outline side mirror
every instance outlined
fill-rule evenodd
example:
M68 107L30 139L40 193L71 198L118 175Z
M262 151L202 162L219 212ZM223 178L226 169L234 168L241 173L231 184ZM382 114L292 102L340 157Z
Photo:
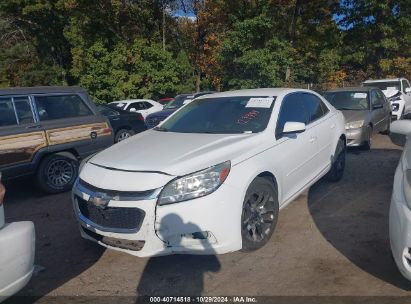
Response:
M405 88L405 93L411 93L411 88L409 87L407 88Z
M398 146L404 147L405 145L408 134L411 134L411 120L399 120L392 122L390 126L390 134L389 136L392 143Z
M383 105L381 104L375 104L377 105L373 105L372 107L373 111L375 109L379 109L383 108Z
M286 122L282 131L282 134L303 133L306 129L306 125L304 123L298 122Z
M130 108L130 110L128 111L132 112L136 112L138 111L134 108Z
M411 133L411 120L398 120L393 122L392 122L390 126L390 132L393 133L403 135L407 135Z

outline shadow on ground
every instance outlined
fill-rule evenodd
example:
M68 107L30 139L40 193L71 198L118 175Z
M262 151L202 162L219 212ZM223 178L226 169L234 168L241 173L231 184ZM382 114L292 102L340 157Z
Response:
M310 189L308 197L308 207L316 225L324 237L340 252L358 267L376 277L404 290L411 290L411 283L401 276L391 256L389 240L388 223L389 207L395 170L401 154L401 150L387 149L364 151L356 149L347 152L347 159L345 177L338 183L329 183L322 181L316 184Z
M142 296L200 296L204 289L204 281L206 275L212 276L212 273L218 272L221 267L220 263L216 256L211 254L214 252L211 248L211 244L204 238L200 247L196 250L191 252L198 255L178 255L154 257L149 259L141 276L137 290L137 295ZM177 227L182 231L192 233L202 231L195 223L184 223L178 215L174 214L169 214L161 220L159 232L163 231L167 234L170 226ZM172 246L177 247L183 246L178 239ZM207 248L210 255L202 255Z
M35 272L31 280L25 288L17 294L18 297L11 298L6 302L18 302L19 296L31 296L33 300L44 296L80 274L96 263L104 251L104 248L93 243L83 240L80 236L77 224L74 217L69 193L46 195L36 188L31 179L24 179L6 182L5 213L7 222L30 220L34 222L36 231L36 241Z

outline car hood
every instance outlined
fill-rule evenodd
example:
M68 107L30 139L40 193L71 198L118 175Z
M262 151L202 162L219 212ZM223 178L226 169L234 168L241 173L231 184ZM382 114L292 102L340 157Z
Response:
M366 110L342 110L341 112L343 113L345 120L346 123L363 120L366 120L369 112Z
M155 112L147 116L147 118L162 117L167 117L176 111L178 109L165 109L167 110L163 110L156 112Z
M388 98L389 98L395 95L399 92L399 90L393 89L386 89L388 90L383 90L384 95Z
M230 160L233 165L256 154L263 148L264 144L261 134L202 134L184 133L164 132L149 130L129 138L95 155L89 162L96 165L118 170L142 172L160 172L175 176L184 175Z

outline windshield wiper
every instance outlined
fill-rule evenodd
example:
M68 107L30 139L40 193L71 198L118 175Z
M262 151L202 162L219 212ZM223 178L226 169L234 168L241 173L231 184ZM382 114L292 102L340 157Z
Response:
M337 110L354 110L352 111L361 110L367 110L365 109L360 109L346 108L340 108Z
M164 132L168 132L169 130L165 128L161 127L156 127L154 128L153 129L153 130L158 131Z

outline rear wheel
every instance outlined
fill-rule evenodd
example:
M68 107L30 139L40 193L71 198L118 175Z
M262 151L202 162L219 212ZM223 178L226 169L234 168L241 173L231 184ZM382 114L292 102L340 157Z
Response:
M45 157L41 162L37 171L36 176L36 180L38 184L41 189L48 193L57 193L69 191L72 187L77 177L78 171L78 162L75 160L68 157L56 154L52 154L52 155Z
M241 221L242 247L242 251L251 251L259 249L267 243L274 231L278 218L279 206L277 194L273 184L267 178L257 177L250 185L248 189L243 203L243 207Z
M115 141L116 143L126 139L133 135L134 134L133 131L125 129L121 129L116 133L115 137Z
M340 139L337 145L331 168L327 175L326 174L326 179L333 182L338 182L343 176L345 168L346 146L345 148L344 140Z

